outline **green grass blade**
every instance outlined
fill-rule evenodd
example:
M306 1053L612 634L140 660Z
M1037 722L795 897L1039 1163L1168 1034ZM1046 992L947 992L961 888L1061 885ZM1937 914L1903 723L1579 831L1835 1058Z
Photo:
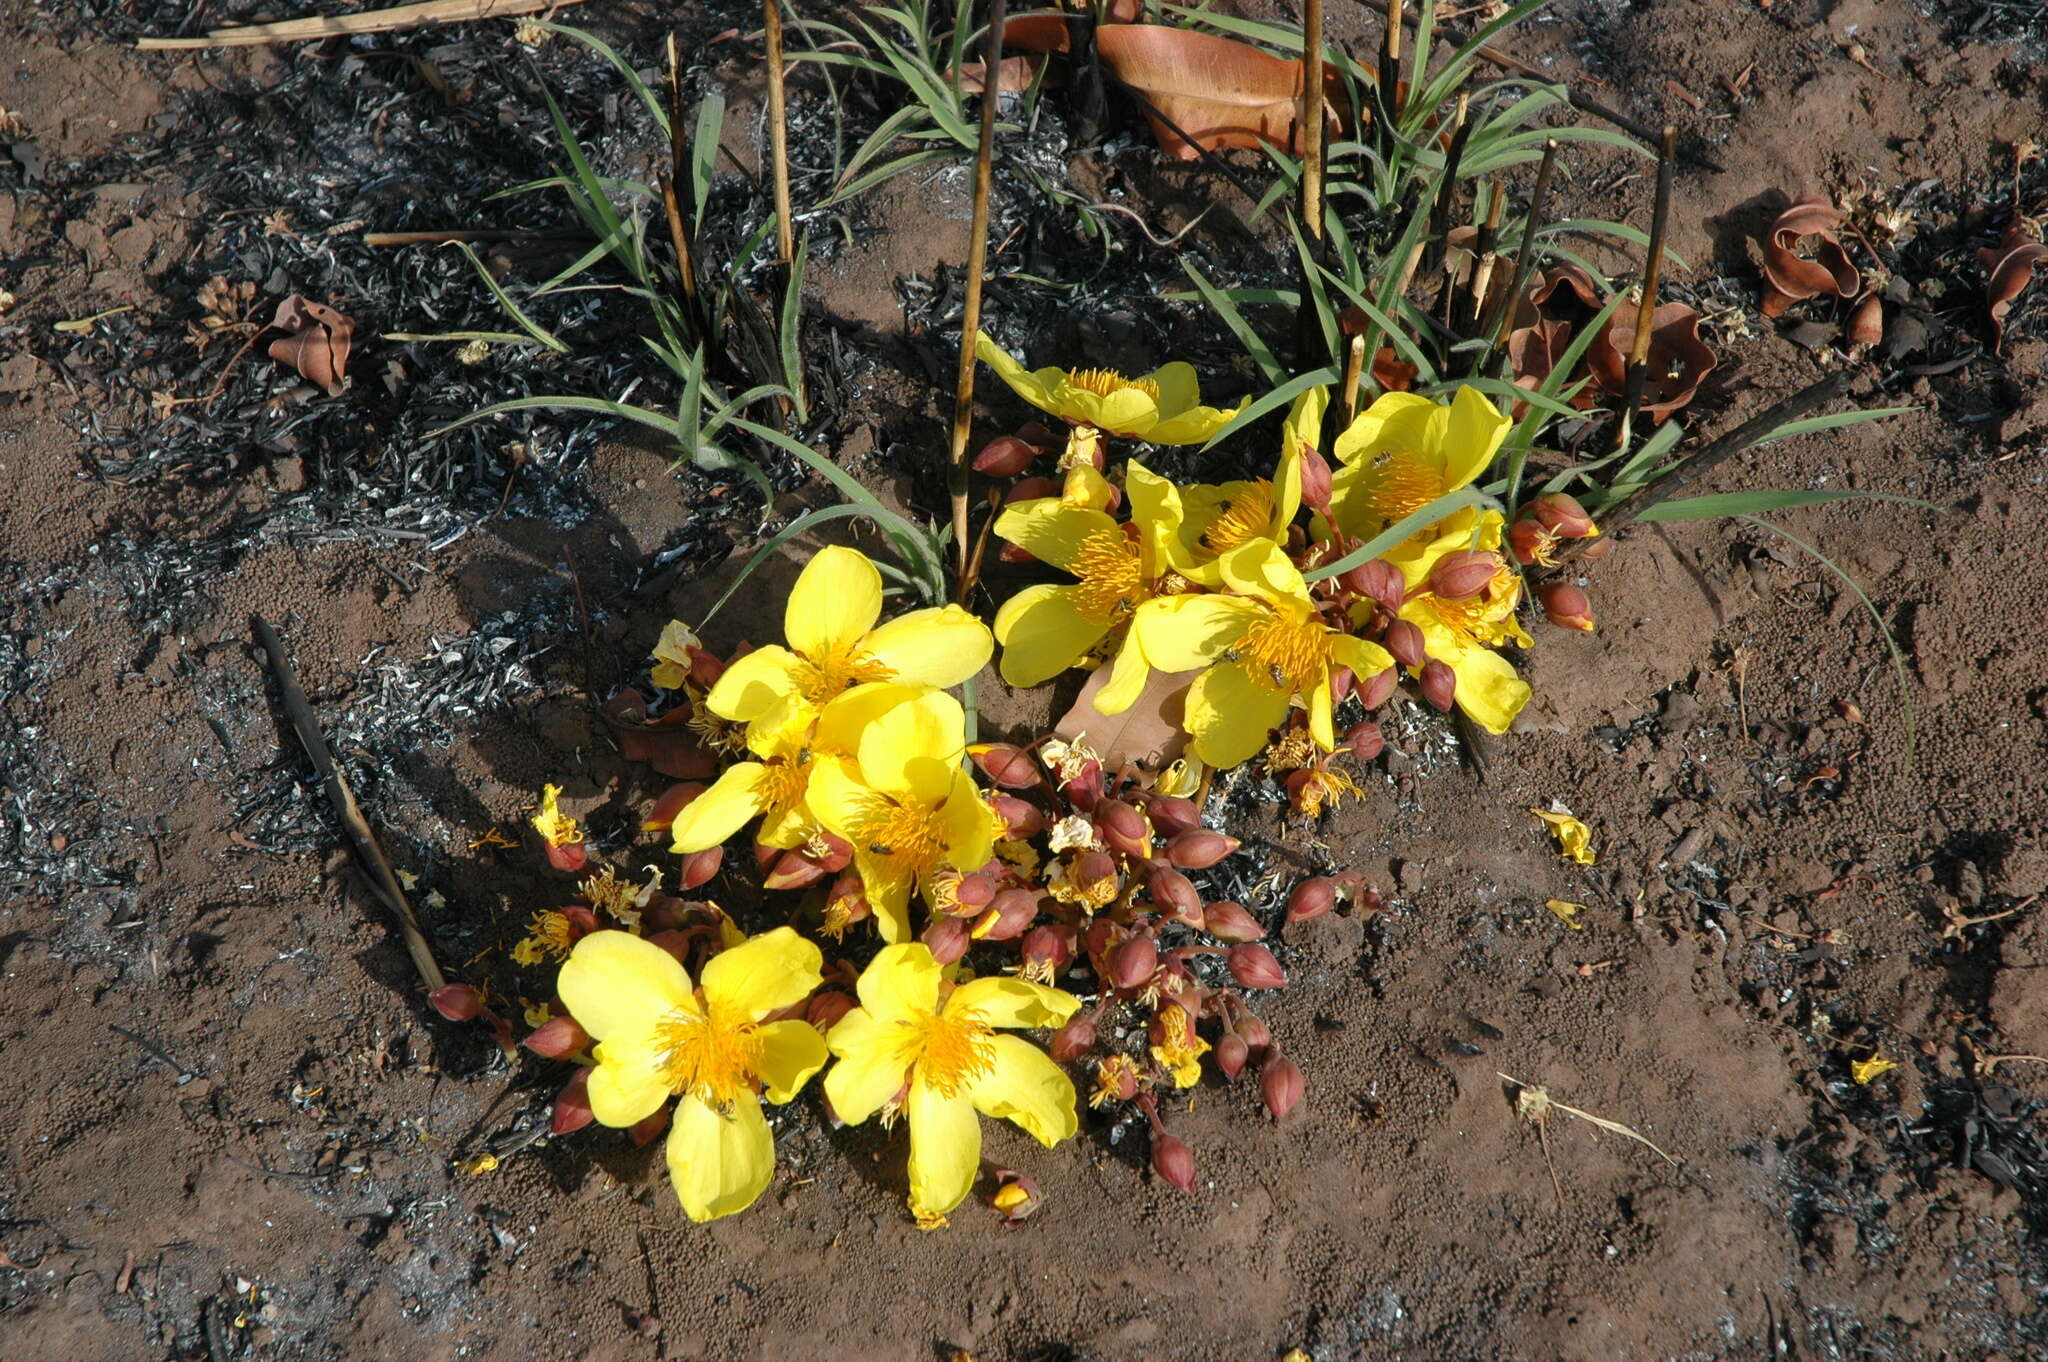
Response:
M570 347L537 323L504 291L467 242L448 242L465 255L488 290L512 318L519 323L531 338L559 354L571 353Z
M1289 379L1276 388L1246 406L1201 447L1205 451L1257 421L1267 414L1288 404L1303 391L1313 386L1335 384L1341 377L1336 367L1325 367Z
M1636 519L1648 521L1682 521L1715 519L1727 517L1753 518L1775 511L1844 500L1870 500L1900 503L1938 512L1939 506L1922 499L1892 493L1847 489L1843 490L1773 490L1709 494L1660 502L1640 512Z
M1184 269L1204 299L1229 328L1260 368L1268 383L1281 383L1286 375L1286 371L1263 340L1248 324L1239 310L1226 294L1212 285L1191 260L1184 256L1180 259Z
M1474 487L1468 486L1447 493L1400 520L1356 550L1330 563L1305 572L1304 580L1311 583L1331 577L1361 565L1396 547L1409 537L1464 507L1494 504L1491 499Z

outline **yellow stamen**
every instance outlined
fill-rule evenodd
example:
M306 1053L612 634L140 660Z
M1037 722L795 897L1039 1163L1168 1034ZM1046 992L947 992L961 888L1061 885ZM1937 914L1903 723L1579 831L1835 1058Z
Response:
M786 813L802 800L808 785L808 765L802 762L771 761L764 763L762 776L756 790L764 814L773 817Z
M1365 504L1381 523L1392 524L1421 509L1446 492L1442 471L1416 450L1384 451L1372 458L1359 489Z
M1160 397L1160 391L1156 382L1148 378L1128 379L1116 370L1096 368L1070 371L1065 378L1068 386L1084 390L1101 397L1107 397L1118 391L1131 390L1140 391L1157 403Z
M1135 1063L1128 1055L1116 1054L1098 1063L1094 1075L1095 1086L1088 1103L1093 1108L1098 1108L1112 1101L1121 1100L1126 1077L1135 1086L1140 1076Z
M897 1025L914 1030L913 1047L918 1056L917 1071L922 1081L947 1098L960 1096L978 1079L994 1069L993 1028L978 1009L966 1008L902 1020Z
M1068 569L1080 579L1075 589L1076 603L1082 614L1095 623L1115 623L1127 618L1148 595L1138 548L1119 530L1098 530L1083 541Z
M1264 480L1235 485L1243 489L1237 495L1218 502L1215 516L1201 532L1197 540L1197 548L1206 555L1219 556L1255 538L1265 537L1270 530L1274 509L1271 482Z
M919 804L898 804L882 796L869 794L855 822L855 849L889 861L893 866L923 879L943 865L947 850L944 824L938 809Z
M546 959L564 960L572 947L571 925L565 914L549 910L535 913L530 922L528 935L513 948L512 956L521 965L535 965Z
M1310 616L1274 611L1248 629L1235 647L1236 659L1255 683L1270 691L1291 694L1308 692L1328 671L1329 630Z
M885 681L895 678L893 670L856 645L835 649L819 657L802 659L796 671L797 686L806 701L821 706L852 686L868 682Z
M655 1061L673 1093L692 1095L722 1112L729 1110L735 1101L754 1092L762 1062L764 1045L755 1022L729 1012L715 1002L708 1002L702 1015L688 1008L675 1008L655 1027L659 1050Z

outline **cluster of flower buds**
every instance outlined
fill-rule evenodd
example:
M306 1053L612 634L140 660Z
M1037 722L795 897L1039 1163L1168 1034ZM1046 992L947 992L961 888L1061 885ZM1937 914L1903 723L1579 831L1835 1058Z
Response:
M1535 498L1522 507L1508 530L1508 544L1517 561L1524 566L1558 567L1557 550L1562 542L1598 538L1600 530L1578 500L1561 493L1548 493ZM1573 582L1557 581L1538 585L1536 595L1550 624L1590 632L1595 626L1590 600L1583 588ZM1589 561L1612 550L1611 539L1588 545L1578 556Z

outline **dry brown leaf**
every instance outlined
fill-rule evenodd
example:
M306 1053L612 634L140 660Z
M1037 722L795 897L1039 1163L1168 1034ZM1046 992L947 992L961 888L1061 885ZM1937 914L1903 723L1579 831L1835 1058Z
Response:
M1088 746L1099 754L1105 771L1114 774L1126 761L1155 772L1178 757L1188 741L1182 726L1186 691L1197 673L1152 671L1147 684L1128 709L1117 715L1103 715L1095 709L1093 700L1108 681L1112 667L1107 662L1093 671L1071 708L1054 725L1055 736L1070 742L1085 737Z
M1861 274L1832 230L1845 222L1844 215L1823 198L1805 195L1780 214L1762 240L1766 286L1760 309L1766 317L1777 317L1795 302L1818 296L1856 297L1862 290ZM1812 258L1800 253L1803 248Z
M268 329L287 333L269 344L268 355L295 368L304 378L322 388L330 396L339 396L344 389L343 379L350 351L354 319L332 308L294 294L281 301Z
M1047 58L1043 53L1028 52L1021 55L1005 57L1000 64L998 86L999 94L1021 93L1031 88ZM986 63L977 62L961 67L959 81L961 92L965 95L981 95L985 90ZM1057 71L1047 77L1047 85L1061 83Z
M1030 88L1048 54L1066 54L1071 51L1070 18L1079 18L1057 9L1010 16L1004 24L1003 47L1031 55L1002 59L997 89L1002 93L1020 93ZM1143 0L1112 0L1104 17L1108 23L1135 23L1142 19ZM985 62L962 65L959 85L963 94L978 95L985 89ZM1048 74L1047 84L1063 84L1064 72L1057 67Z
M678 705L651 722L647 717L648 698L629 687L604 705L599 713L626 759L645 762L659 773L677 780L708 780L718 772L721 764L716 756L704 750L687 724L691 713L687 705Z
M1512 380L1517 386L1533 390L1541 387L1570 343L1575 329L1572 323L1561 319L1539 319L1531 324L1512 331L1508 338L1508 356ZM1592 407L1595 399L1592 386L1581 387L1571 403L1582 410Z
M2015 221L2006 229L1999 247L1980 249L1979 258L1990 272L1987 288L1988 308L1993 334L1995 354L2003 355L2004 323L2014 301L2031 281L2035 266L2048 260L2048 247L2026 235L2021 222Z
M1699 336L1701 315L1687 304L1675 302L1658 305L1652 316L1652 330L1640 410L1659 423L1691 402L1700 383L1717 364L1717 357ZM1624 394L1628 354L1635 340L1636 313L1626 307L1615 314L1587 351L1587 365L1601 391L1618 398Z
M1149 24L1104 24L1096 30L1096 45L1102 60L1120 81L1145 96L1144 112L1162 149L1178 159L1194 160L1205 150L1273 144L1299 154L1298 115L1303 77L1302 60L1281 58L1249 44L1210 34ZM1324 108L1331 129L1336 129L1341 88L1334 65L1326 69ZM1192 144L1169 126L1168 122L1185 131Z
M1382 390L1404 392L1412 390L1419 371L1418 366L1400 359L1396 351L1383 345L1375 354L1372 366L1372 377Z
M1584 269L1572 264L1553 264L1540 271L1527 296L1528 302L1540 317L1575 322L1586 320L1598 314L1603 304L1594 281Z

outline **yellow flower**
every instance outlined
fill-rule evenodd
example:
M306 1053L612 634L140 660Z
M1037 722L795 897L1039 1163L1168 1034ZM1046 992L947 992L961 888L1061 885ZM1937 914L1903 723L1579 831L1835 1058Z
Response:
M515 945L511 953L516 963L532 967L546 959L563 959L570 951L572 944L572 926L567 916L558 911L546 910L532 914L527 936Z
M990 859L999 822L979 793L963 765L965 716L957 700L941 691L927 691L888 708L861 727L854 756L828 755L813 764L805 801L821 826L852 845L855 865L884 941L897 944L910 936L908 901L912 888L924 889L929 900L931 882L944 870L972 871Z
M743 1210L763 1192L774 1172L773 1139L759 1104L761 1095L778 1104L789 1102L828 1058L822 1037L805 1020L763 1021L766 1016L804 1000L822 981L819 948L784 926L733 946L710 959L695 990L684 967L665 950L629 933L600 930L581 939L558 975L558 992L574 1018L597 1042L587 1092L593 1114L604 1124L629 1128L656 1112L671 1095L681 1095L667 1138L666 1156L672 1182L686 1214L698 1223Z
M690 650L701 648L701 642L692 630L682 622L672 620L663 630L652 652L656 664L650 673L654 685L669 690L681 689L690 676Z
M1190 580L1213 589L1222 585L1218 562L1223 555L1259 538L1283 544L1302 501L1302 444L1315 444L1326 397L1324 389L1312 389L1297 397L1286 423L1281 452L1272 478L1176 487L1133 461L1126 469L1134 522L1159 526L1171 566Z
M549 846L559 847L583 842L585 836L576 821L559 810L558 801L562 791L558 785L545 784L540 809L530 820L531 824Z
M1135 1090L1141 1079L1136 1063L1127 1055L1114 1054L1098 1063L1094 1075L1095 1087L1089 1098L1089 1106L1099 1108L1113 1101L1125 1100L1126 1092Z
M1490 465L1512 424L1477 388L1461 386L1449 404L1441 404L1411 393L1387 392L1356 418L1335 442L1334 451L1342 466L1333 474L1332 509L1340 529L1360 538L1370 538L1447 493L1469 485ZM1476 512L1468 506L1438 525L1445 534L1472 526ZM1386 556L1397 563L1424 538L1419 535Z
M1450 666L1457 678L1455 699L1460 709L1492 734L1504 733L1531 696L1531 688L1494 647L1511 642L1526 648L1532 641L1516 620L1522 579L1503 561L1486 587L1472 596L1454 599L1440 597L1426 587L1430 571L1444 553L1469 547L1492 549L1500 543L1501 514L1488 510L1478 519L1476 529L1451 530L1421 548L1402 566L1409 590L1398 615L1421 629L1427 655Z
M1156 599L1142 607L1134 624L1149 664L1170 672L1206 667L1187 693L1184 722L1198 759L1216 768L1234 766L1258 752L1298 698L1308 712L1310 731L1325 750L1335 748L1330 671L1335 666L1349 667L1361 682L1392 665L1394 659L1382 648L1326 625L1298 571L1275 542L1261 538L1229 552L1218 563L1223 584L1234 594L1183 595Z
M1597 858L1590 846L1590 827L1567 811L1554 812L1534 807L1530 812L1546 823L1557 840L1562 855L1578 864L1593 865Z
M1044 1052L1019 1037L997 1034L997 1029L1057 1028L1079 1009L1079 1000L1060 990L1002 975L976 979L956 987L942 1002L942 970L926 946L913 942L885 947L856 983L860 1004L835 1025L825 1040L837 1061L824 1079L826 1093L841 1120L858 1125L886 1106L909 1084L902 1110L910 1125L909 1205L921 1224L937 1223L969 1194L978 1171L981 1137L977 1114L1011 1120L1049 1148L1077 1132L1076 1098L1072 1082Z
M1866 1059L1852 1062L1850 1067L1853 1080L1860 1085L1867 1085L1883 1074L1897 1068L1897 1062L1874 1053Z
M1084 431L1171 445L1204 444L1250 402L1248 397L1229 412L1201 405L1196 374L1191 365L1176 360L1134 380L1107 369L1064 370L1053 366L1029 372L983 333L977 333L977 353L1022 399Z
M826 704L854 685L882 681L939 687L954 686L978 673L993 653L988 627L957 605L917 610L877 626L882 606L882 577L871 561L855 550L830 545L819 551L798 576L786 604L784 626L789 646L766 645L730 663L706 698L706 706L719 717L748 723L748 746L758 755L771 756L801 740Z
M1105 714L1127 708L1144 686L1149 670L1127 627L1139 605L1151 597L1166 564L1162 535L1156 527L1136 521L1121 525L1098 507L1050 497L1015 503L999 516L994 531L1008 541L1079 579L1072 584L1038 584L1025 587L1005 602L994 619L994 638L1004 646L999 669L1006 683L1020 688L1038 685L1089 658L1108 639L1114 651L1113 675L1096 702Z
M1188 1021L1186 1012L1179 1005L1170 1005L1161 1011L1158 1017L1161 1042L1149 1045L1151 1056L1172 1078L1176 1087L1184 1089L1192 1086L1200 1080L1200 1057L1211 1049L1210 1045L1196 1034Z

